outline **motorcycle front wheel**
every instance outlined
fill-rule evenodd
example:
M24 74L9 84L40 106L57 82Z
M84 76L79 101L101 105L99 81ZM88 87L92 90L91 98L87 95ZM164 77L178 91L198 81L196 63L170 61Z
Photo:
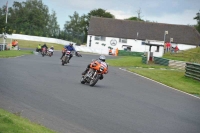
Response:
M66 58L66 56L63 56L62 59L62 65L64 66Z
M98 81L100 77L101 76L97 74L94 78L94 79L91 80L89 84L90 86L94 86Z
M82 83L80 84L85 84L85 81L83 76L82 75L80 82Z

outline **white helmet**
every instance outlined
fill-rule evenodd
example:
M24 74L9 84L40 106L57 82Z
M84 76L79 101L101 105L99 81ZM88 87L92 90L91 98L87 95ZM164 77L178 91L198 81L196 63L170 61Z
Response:
M101 55L99 58L99 60L103 61L104 63L106 59L107 58L103 55Z

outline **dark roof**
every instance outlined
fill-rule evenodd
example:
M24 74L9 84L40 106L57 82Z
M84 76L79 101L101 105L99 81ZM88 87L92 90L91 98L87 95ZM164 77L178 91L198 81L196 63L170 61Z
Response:
M92 35L110 37L115 37L129 39L133 39L144 40L148 39L149 40L153 40L164 41L164 32L168 30L168 34L166 36L166 42L168 41L169 42L171 37L172 39L173 37L173 42L176 43L182 44L199 45L200 43L200 35L196 29L192 26L186 25L180 25L170 24L158 23L144 22L128 20L122 20L109 18L95 17L91 17L89 25L89 28L88 35ZM137 35L138 32L138 37Z

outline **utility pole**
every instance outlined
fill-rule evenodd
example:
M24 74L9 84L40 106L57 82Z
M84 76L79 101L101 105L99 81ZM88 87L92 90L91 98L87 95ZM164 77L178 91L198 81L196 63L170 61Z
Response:
M6 35L6 30L7 26L6 28L7 24L7 20L8 8L8 0L6 4L6 10L5 8L6 14L6 20L5 24L6 24L5 28L5 32L3 34L3 44L4 42L3 47L3 51L5 49Z
M200 25L200 9L198 15L198 21Z
M138 15L138 19L140 20L141 19L140 15L141 13L141 9L140 9L136 11Z
M7 0L6 7L6 23L7 25L7 20L8 8L8 2Z

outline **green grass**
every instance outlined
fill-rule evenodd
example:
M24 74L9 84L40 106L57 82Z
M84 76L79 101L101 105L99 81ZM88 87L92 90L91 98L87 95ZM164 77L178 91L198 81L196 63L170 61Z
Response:
M55 133L55 132L51 130L46 128L46 127L40 125L32 122L27 119L23 118L19 116L8 112L4 110L0 109L0 133Z
M200 47L196 47L198 48L188 49L190 50L181 51L177 53L168 53L164 54L163 58L165 58L175 60L190 62L200 63Z
M170 70L162 70L156 69L152 70L146 69L137 69L129 68L128 70L141 75L149 78L164 84L179 90L192 94L199 96L200 96L200 86L199 81L189 78L184 76L184 71Z
M0 51L0 58L4 58L13 57L24 55L32 54L32 51L25 51L11 50L7 50L3 51Z
M35 49L38 45L39 44L43 45L45 43L43 42L33 41L21 40L17 40L19 44L19 47L22 48L34 48ZM54 49L57 50L62 50L63 46L64 45L53 43L47 43L45 44L49 47L54 46Z
M121 56L120 58L116 59L110 59L106 61L110 64L109 65L113 66L124 67L137 67L152 68L170 68L167 66L163 66L155 64L152 63L147 65L142 63L142 57L126 56Z
M111 66L124 67L128 70L133 72L144 76L154 80L162 83L179 90L192 94L199 96L200 96L200 86L199 81L189 78L185 77L184 75L184 71L178 70L171 70L170 67L163 66L159 65L151 64L143 64L142 62L142 58L140 57L132 57L126 56L128 57L120 57L116 59L108 59L107 61ZM167 70L161 70L161 68L165 68ZM147 69L149 68L156 68L154 69Z
M35 48L39 45L38 44L44 45L42 44L47 43L45 44L49 47L54 46L54 49L57 50L62 50L63 46L62 44L52 43L51 43L36 41L22 40L17 39L19 47L22 48L30 48L37 49ZM8 38L6 41L6 43L11 43L11 39ZM4 43L3 42L3 39L1 38L0 37L0 42Z

